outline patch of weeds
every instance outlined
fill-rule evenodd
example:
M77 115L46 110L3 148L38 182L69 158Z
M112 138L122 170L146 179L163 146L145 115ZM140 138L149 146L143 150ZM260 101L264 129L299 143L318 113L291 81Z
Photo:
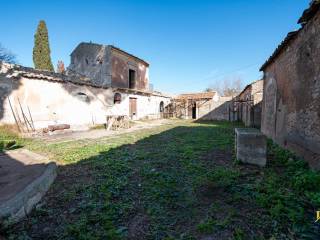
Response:
M214 202L214 203L211 204L208 210L208 212L211 216L212 215L217 212L221 210L221 206L218 204Z
M216 167L216 168L212 170L208 173L206 177L208 183L215 185L219 187L227 187L235 183L240 174L238 170L229 169L222 167Z
M309 235L313 235L312 225L313 221L313 216L308 215L308 209L310 209L310 205L319 206L320 202L319 185L320 187L320 173L311 171L305 162L297 158L289 151L282 149L277 145L269 142L269 153L272 157L272 163L269 168L264 173L264 177L261 182L256 182L256 188L257 192L255 196L256 202L262 207L269 211L270 216L278 223L284 223L277 226L283 229L283 230L289 228L296 236Z
M64 192L63 196L63 200L66 201L70 201L75 198L77 193L76 192L74 189L71 189L66 192Z
M50 209L46 209L42 207L36 207L35 212L36 215L39 216L49 216L51 212Z
M196 239L192 234L184 233L180 235L179 239L182 240L196 240Z
M106 129L106 124L97 124L95 125L89 128L92 130Z
M294 222L303 222L304 216L303 206L301 199L297 199L297 197L291 190L287 188L282 179L273 173L268 173L266 179L258 186L258 190L259 194L256 196L256 200L259 205L264 208L268 210L270 214L273 219L279 222L284 222L287 220Z
M244 240L245 238L245 232L240 228L236 228L234 231L233 235L234 239L235 240Z
M234 214L233 210L231 213L227 214L224 218L220 219L209 218L201 223L197 225L197 231L200 233L205 234L209 234L214 232L215 230L222 229L226 228L231 222L234 215Z
M65 236L73 237L76 239L84 240L103 239L103 238L107 239L111 239L118 240L123 239L120 232L115 228L112 222L108 216L104 214L100 213L93 213L80 216L78 220L73 223L68 225L66 229Z
M18 131L15 126L9 125L4 125L0 126L0 152L5 150L9 150L19 148L23 146L27 141L28 140L21 137L20 138Z
M197 225L197 231L200 233L204 234L208 234L213 233L215 229L216 223L213 219L209 219Z
M314 206L320 206L320 192L305 192L306 197L307 197Z
M268 154L274 157L274 161L272 161L273 166L280 166L285 164L289 161L288 160L295 157L293 153L280 147L271 140L269 138L267 144L268 150Z
M319 190L320 182L320 174L309 170L298 170L293 177L292 182L292 187L298 192L302 193L306 191L312 191Z

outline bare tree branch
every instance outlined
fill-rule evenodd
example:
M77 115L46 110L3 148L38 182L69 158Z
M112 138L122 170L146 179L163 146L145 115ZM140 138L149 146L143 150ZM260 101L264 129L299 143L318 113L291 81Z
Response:
M16 55L15 55L11 52L2 46L0 42L0 61L3 61L9 63L17 63Z
M211 85L204 90L206 91L216 91L222 96L235 96L241 92L243 85L242 79L238 76L234 76L236 77L232 77L226 78L221 81Z

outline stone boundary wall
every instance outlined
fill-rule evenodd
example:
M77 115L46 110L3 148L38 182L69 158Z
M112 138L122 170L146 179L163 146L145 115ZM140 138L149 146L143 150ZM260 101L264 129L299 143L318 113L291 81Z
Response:
M204 114L199 118L202 120L230 120L229 116L230 110L232 107L232 98L230 97L218 97L220 98L216 101L214 100L210 102L210 109Z
M264 72L264 87L262 125L262 132L282 146L292 150L310 163L310 166L316 169L320 169L320 63L320 11L317 11L315 15L298 31L289 40L285 41L275 57L271 58L262 68Z

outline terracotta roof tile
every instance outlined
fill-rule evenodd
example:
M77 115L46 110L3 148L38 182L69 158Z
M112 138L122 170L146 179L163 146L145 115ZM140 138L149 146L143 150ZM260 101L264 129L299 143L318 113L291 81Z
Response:
M211 92L207 92L195 93L191 93L181 94L175 97L174 99L179 100L187 100L191 99L189 100L202 99L212 99L217 93L213 91Z

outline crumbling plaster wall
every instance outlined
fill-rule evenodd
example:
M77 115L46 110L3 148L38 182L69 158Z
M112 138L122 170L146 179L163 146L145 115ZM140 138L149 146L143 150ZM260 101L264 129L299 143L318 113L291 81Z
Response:
M304 157L310 164L313 168L320 169L320 63L320 11L316 16L305 25L298 35L280 54L277 58L264 69L264 95L262 125L262 131L278 143L294 151Z
M82 126L97 124L105 122L105 115L109 107L111 106L113 97L112 91L107 91L103 89L94 88L87 86L75 85L71 83L61 83L35 79L22 78L19 80L14 80L19 82L19 88L11 92L9 97L16 115L20 114L20 119L23 119L19 103L19 99L24 112L28 116L28 112L27 108L29 108L34 122L37 129L46 127L52 124L69 124L76 128ZM9 105L8 98L4 103L4 116L1 120L1 123L13 124L15 123L12 112ZM0 83L1 88L2 83Z
M160 102L163 101L166 107L170 102L170 98L161 96L135 94L123 92L119 92L121 95L121 103L114 105L114 95L117 91L112 88L106 89L74 84L70 82L61 83L61 82L48 81L40 79L31 79L22 77L18 79L14 79L6 77L1 77L0 82L0 90L8 93L2 104L0 124L16 124L9 104L8 97L9 97L16 114L20 114L20 118L23 120L18 100L19 99L24 112L28 117L28 107L29 107L36 129L44 128L52 124L70 124L73 129L82 129L87 128L95 124L102 124L106 122L106 115L125 115L129 116L129 97L137 98L137 119L149 117L150 118L160 118ZM12 84L14 85L10 92Z
M111 86L111 61L110 56L111 48L108 46L90 43L80 43L77 47L71 54L71 61L70 66L67 68L72 72L78 73L87 77L90 78L93 83L97 85L106 87Z
M251 86L252 88L251 93L253 97L253 104L255 105L259 103L263 100L263 88L264 84L263 80L261 80L254 82Z

